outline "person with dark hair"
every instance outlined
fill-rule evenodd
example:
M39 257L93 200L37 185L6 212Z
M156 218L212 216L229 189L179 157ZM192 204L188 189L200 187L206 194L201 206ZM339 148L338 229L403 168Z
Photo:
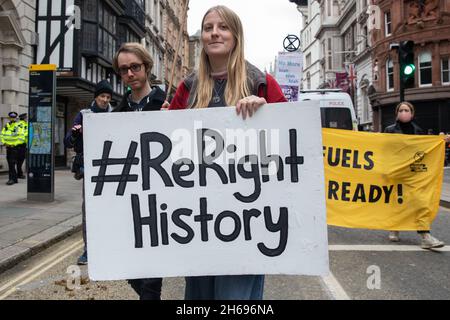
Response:
M76 180L80 180L84 178L83 140L83 114L90 113L96 113L111 112L112 108L110 102L112 98L113 89L110 83L106 80L102 80L95 87L94 99L88 108L81 110L75 117L72 127L67 133L64 141L66 148L73 148L76 154L73 161L72 167L72 171ZM82 225L84 245L84 250L82 255L78 259L77 264L82 265L86 265L88 262L87 247L86 224L85 193L84 186L83 183L82 204Z
M401 134L420 135L425 133L414 121L415 109L411 103L407 102L400 102L395 109L396 123L389 126L385 128L385 133L396 133ZM421 238L421 248L426 249L440 248L444 246L444 242L439 240L432 236L429 230L422 231L417 231ZM400 241L399 235L399 231L389 231L389 241L396 242ZM446 141L447 137L444 138Z
M150 80L151 72L153 65L153 61L150 55L142 45L138 43L124 43L119 49L115 55L113 61L113 67L116 72L130 89L125 95L118 107L114 108L113 112L142 111L149 111L160 110L165 98L165 92L157 86L151 86Z
M124 96L118 107L113 110L113 112L126 112L155 111L160 110L165 98L165 92L157 86L152 87L150 81L151 72L153 65L153 61L150 55L144 47L138 43L124 43L115 54L113 61L113 67L116 73L121 76L122 80L130 89ZM162 278L146 278L144 279L131 279L127 281L139 296L140 300L161 300Z

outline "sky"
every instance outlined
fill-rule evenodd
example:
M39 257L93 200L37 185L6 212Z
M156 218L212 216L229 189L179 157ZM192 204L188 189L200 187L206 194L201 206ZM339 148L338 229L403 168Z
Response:
M269 72L270 64L274 62L275 58L280 51L284 51L283 46L283 39L291 33L300 37L301 25L302 22L301 15L297 10L296 5L288 0L224 0L220 1L212 0L190 0L189 4L188 19L188 31L189 35L193 35L200 29L202 19L207 10L216 5L225 5L237 13L243 23L245 43L245 56L248 61L256 66L264 72L265 68Z

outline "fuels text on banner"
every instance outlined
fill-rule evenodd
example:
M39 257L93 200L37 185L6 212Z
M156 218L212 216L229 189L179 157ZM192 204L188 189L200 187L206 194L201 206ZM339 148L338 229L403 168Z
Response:
M430 230L430 226L438 211L441 192L443 173L444 150L445 146L442 137L425 135L407 135L357 132L347 130L323 129L323 143L325 175L326 179L327 215L328 224L337 226L355 228L390 230Z
M319 101L265 105L252 118L245 120L237 116L234 107L208 109L129 113L87 113L84 120L85 182L89 263L89 276L95 280L109 280L158 277L239 274L288 274L321 275L328 273L328 248L320 113Z

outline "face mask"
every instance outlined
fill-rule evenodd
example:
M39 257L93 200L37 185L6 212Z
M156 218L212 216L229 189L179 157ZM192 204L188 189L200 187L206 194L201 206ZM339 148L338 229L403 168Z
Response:
M410 113L403 112L398 114L397 119L401 122L406 123L411 121L412 120L412 116L411 113Z

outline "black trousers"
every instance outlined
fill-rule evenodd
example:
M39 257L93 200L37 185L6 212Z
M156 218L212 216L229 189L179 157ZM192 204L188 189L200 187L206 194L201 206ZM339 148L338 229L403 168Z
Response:
M18 162L18 148L16 147L7 147L7 160L9 172L9 180L10 180L17 182L18 175L17 177L16 167Z
M147 278L145 279L136 279L128 280L128 282L134 290L139 296L139 300L161 300L162 278Z
M18 150L17 168L17 172L18 176L23 176L23 173L22 166L26 158L26 153L27 149L26 144L22 144L22 145L17 146Z

